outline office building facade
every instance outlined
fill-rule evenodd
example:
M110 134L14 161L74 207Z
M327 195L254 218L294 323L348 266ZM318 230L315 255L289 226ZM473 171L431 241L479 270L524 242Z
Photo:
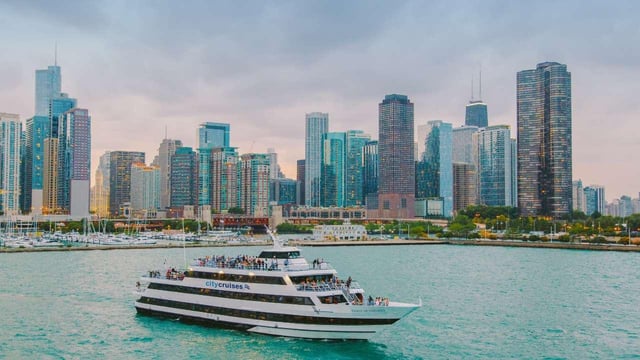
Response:
M12 215L16 215L20 213L20 160L21 137L22 129L19 115L7 113L0 113L0 185L3 189L0 192L0 210L4 216Z
M197 202L197 185L198 165L196 152L190 147L178 147L173 152L170 158L169 171L169 179L168 183L170 184L169 195L170 195L168 203L173 207L195 206ZM164 180L162 177L162 165L160 166L161 186L161 193ZM162 208L162 197L160 205Z
M406 95L391 94L385 96L384 100L379 104L379 139L378 147L379 161L378 196L378 216L384 218L413 218L415 211L414 207L415 195L414 133L414 106Z
M110 158L109 163L110 168L109 173L109 210L111 215L116 216L124 215L122 210L125 204L131 202L131 168L134 163L145 163L145 152L119 151L113 151L109 153Z
M207 122L200 125L198 132L198 155L199 159L198 164L198 205L202 206L211 204L211 196L210 163L211 149L221 147L225 148L230 146L230 124L224 123Z
M476 165L478 181L478 203L489 206L516 206L512 197L513 192L512 185L513 174L512 163L512 147L510 135L510 128L506 125L499 125L483 128L473 135L473 140L476 147L477 159Z
M443 206L442 216L450 218L453 214L453 146L452 137L453 131L452 124L444 122L440 120L434 120L427 123L430 130L426 136L425 143L425 150L421 159L415 165L416 177L415 194L417 198L441 198Z

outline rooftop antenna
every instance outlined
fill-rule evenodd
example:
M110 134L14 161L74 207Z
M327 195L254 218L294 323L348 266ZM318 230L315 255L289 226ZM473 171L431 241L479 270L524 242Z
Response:
M480 64L479 77L479 100L482 101L482 69Z
M472 74L471 81L471 96L470 101L472 102L474 99L474 81L473 76Z

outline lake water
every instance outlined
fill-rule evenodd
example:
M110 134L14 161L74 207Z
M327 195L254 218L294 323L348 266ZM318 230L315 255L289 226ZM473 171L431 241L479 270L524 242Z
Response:
M59 359L63 358L216 359L335 359L504 358L569 358L573 359L640 358L640 254L567 250L432 245L428 246L395 246L302 248L307 259L323 258L337 269L341 278L351 276L373 296L386 296L405 302L423 301L423 307L366 342L334 342L288 339L206 327L136 315L132 291L139 275L150 269L171 265L179 267L183 264L183 249L123 250L0 254L0 358ZM193 248L186 250L188 259L214 254L257 254L260 249L255 247Z

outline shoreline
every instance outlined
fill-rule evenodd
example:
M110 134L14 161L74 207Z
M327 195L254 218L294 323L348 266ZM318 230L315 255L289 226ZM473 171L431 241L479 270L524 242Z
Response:
M607 244L566 243L554 242L528 242L497 240L484 240L480 239L468 240L443 240L393 239L388 240L344 241L312 241L290 240L288 245L293 246L324 247L357 246L387 246L410 245L439 245L517 247L532 248L578 250L599 251L640 252L640 246L617 245ZM0 253L24 253L58 251L88 251L97 250L102 251L136 249L160 249L173 248L228 247L251 246L268 246L272 244L269 240L264 242L229 244L203 243L190 244L174 243L146 245L116 245L76 246L29 248L0 248Z

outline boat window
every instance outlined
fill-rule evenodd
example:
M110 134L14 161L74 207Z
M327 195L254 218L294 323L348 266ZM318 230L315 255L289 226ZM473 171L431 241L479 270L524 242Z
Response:
M283 259L296 258L300 257L300 251L263 251L259 256L259 258L268 259L273 259L274 257L277 259Z
M229 281L251 283L257 283L277 285L286 285L285 279L281 276L265 276L259 275L251 276L243 274L232 274L213 272L194 271L190 271L186 274L189 277L205 279L211 279L225 281Z
M318 297L321 303L326 304L332 304L347 303L346 299L343 295L339 294L341 295L335 295Z
M209 288L199 288L166 284L154 283L150 283L149 289L168 291L201 295L242 300L289 304L302 305L314 305L312 301L309 297L266 294L261 294L213 289Z

